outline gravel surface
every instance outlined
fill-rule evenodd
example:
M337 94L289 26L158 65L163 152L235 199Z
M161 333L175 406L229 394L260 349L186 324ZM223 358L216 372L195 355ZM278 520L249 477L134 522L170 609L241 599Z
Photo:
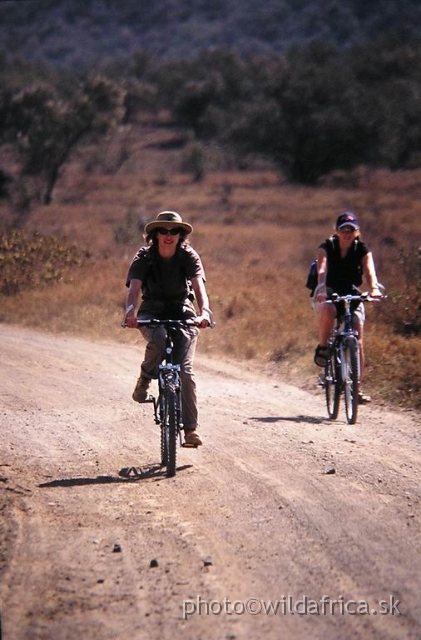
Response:
M327 420L323 396L303 391L251 367L198 356L196 365L203 446L197 450L179 449L177 475L168 480L159 464L159 432L153 421L151 405L140 406L130 400L144 347L133 339L133 346L56 336L0 324L1 356L0 455L0 606L3 640L116 640L222 640L230 638L260 640L417 639L421 637L420 578L421 574L420 485L421 458L419 413L390 411L372 405L361 407L358 424L346 425L343 409L337 422Z

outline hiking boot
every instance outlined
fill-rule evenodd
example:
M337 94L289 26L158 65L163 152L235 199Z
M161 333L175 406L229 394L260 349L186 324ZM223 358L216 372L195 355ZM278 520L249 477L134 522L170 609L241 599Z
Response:
M199 446L203 444L200 436L197 432L196 430L185 430L184 433L185 440L185 444L189 445L190 446Z
M314 357L314 362L317 366L321 367L325 367L327 360L328 353L328 349L327 346L324 346L318 345L315 350Z
M358 394L358 404L362 404L361 405L365 404L370 403L372 399L371 396L368 395L364 393L360 390Z
M146 401L148 397L148 390L150 385L151 379L141 375L138 379L134 390L132 395L132 399L137 402L142 403Z

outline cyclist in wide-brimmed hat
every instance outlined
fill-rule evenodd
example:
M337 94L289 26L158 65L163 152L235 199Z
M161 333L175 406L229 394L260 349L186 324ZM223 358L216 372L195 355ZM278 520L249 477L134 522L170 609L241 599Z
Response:
M211 313L205 284L206 280L200 255L188 244L187 237L193 230L192 225L183 221L180 215L173 211L163 211L152 221L147 224L144 229L147 246L141 247L134 257L129 268L126 283L128 290L126 306L126 323L128 327L137 328L137 318L183 319L195 318L197 326L179 329L175 338L175 357L181 365L183 420L186 444L201 445L202 441L197 431L198 419L196 388L193 366L195 350L200 327L205 329L211 322ZM135 401L144 402L148 396L148 390L152 379L157 377L157 368L162 359L165 346L165 330L161 327L141 327L140 330L147 342L144 359L141 365L141 372L132 396ZM199 312L197 316L194 299ZM141 302L137 311L140 294Z
M148 235L153 231L160 228L171 229L177 228L185 232L186 235L190 234L193 230L192 225L183 221L181 217L178 213L171 211L164 211L159 213L156 219L150 222L145 225L145 234Z

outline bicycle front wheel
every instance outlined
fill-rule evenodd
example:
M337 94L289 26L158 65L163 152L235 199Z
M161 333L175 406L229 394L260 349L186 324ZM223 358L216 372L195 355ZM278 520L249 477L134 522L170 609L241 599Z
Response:
M357 339L353 337L347 339L343 346L343 355L342 360L345 403L345 411L348 424L355 424L357 419L358 411L359 370L359 353Z
M164 400L164 395L161 391L160 400L160 417L161 439L161 466L167 466L168 454L168 439L166 431L167 431L167 424L168 422L166 416L166 404Z
M162 463L167 469L167 476L170 477L174 476L176 472L176 458L177 448L176 450L178 427L177 394L173 381L167 380L163 392L163 419L161 425L161 453Z
M327 410L329 418L333 420L337 419L339 410L341 387L341 382L337 374L336 359L336 355L334 350L329 349L329 353L325 368L325 393Z

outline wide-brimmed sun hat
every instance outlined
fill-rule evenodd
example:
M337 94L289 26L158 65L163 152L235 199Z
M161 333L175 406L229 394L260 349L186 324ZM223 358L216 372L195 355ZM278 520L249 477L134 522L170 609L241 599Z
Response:
M347 212L338 216L336 223L336 229L340 229L342 227L346 226L350 226L355 229L359 229L359 225L358 220L355 214L351 212Z
M177 212L171 211L163 211L158 214L156 219L146 224L144 231L148 235L156 229L161 228L169 229L176 228L180 228L184 230L188 235L193 231L193 227L189 223L183 222L182 218Z

